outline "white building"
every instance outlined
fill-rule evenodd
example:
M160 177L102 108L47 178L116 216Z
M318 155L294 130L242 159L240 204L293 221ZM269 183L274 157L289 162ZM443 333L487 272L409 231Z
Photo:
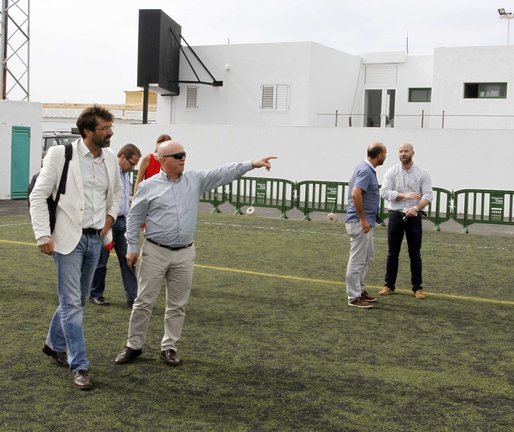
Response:
M270 175L294 181L311 180L348 181L356 163L364 158L367 145L374 141L383 141L389 147L389 157L378 173L380 181L386 168L397 162L396 149L403 142L412 142L416 151L415 161L430 171L434 186L450 189L474 188L514 190L510 162L514 157L511 143L514 126L514 96L511 91L514 81L514 46L486 47L436 48L432 56L411 56L401 52L352 55L311 42L205 46L192 47L215 78L224 84L220 87L187 83L180 84L180 96L158 95L155 123L145 125L117 122L112 147L115 152L128 141L138 145L144 153L152 152L158 135L168 133L182 142L188 151L188 169L206 169L228 161L249 159L270 154L279 156ZM24 153L23 166L29 169L29 178L39 169L41 132L56 124L74 126L76 118L44 118L41 128L41 106L4 101L0 106L2 117L0 143L6 157L0 173L0 199L18 198L20 186L13 186L12 168L19 163L20 152L14 153L13 127L30 127L30 152ZM182 55L180 62L180 81L193 81L197 78ZM211 80L193 56L189 56L202 82ZM255 171L256 176L270 174Z
M180 96L173 97L161 96L158 103L158 122L174 124L215 124L259 126L336 126L335 114L338 113L337 127L363 127L494 129L514 128L514 98L507 90L513 84L514 46L490 47L436 48L433 56L410 56L400 52L351 55L311 42L292 43L205 46L192 47L217 80L223 80L223 87L194 84L180 84ZM182 56L180 67L180 80L193 81L197 78ZM197 70L193 55L188 55Z

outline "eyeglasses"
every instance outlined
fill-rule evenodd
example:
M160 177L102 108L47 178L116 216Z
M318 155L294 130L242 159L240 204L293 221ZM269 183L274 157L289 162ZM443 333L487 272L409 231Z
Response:
M129 159L125 157L125 158L130 165L134 167L135 166L136 166L138 162L135 163L133 162Z
M107 125L109 126L105 126L101 128L95 128L95 130L98 130L106 132L108 131L112 131L114 126L112 125Z
M163 155L160 157L169 158L173 158L177 160L180 160L186 157L186 152L180 152L173 154Z

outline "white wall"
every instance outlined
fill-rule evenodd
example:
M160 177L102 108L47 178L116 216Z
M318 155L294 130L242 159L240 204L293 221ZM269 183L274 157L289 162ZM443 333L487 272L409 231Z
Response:
M334 124L333 118L322 118L317 114L321 112L351 111L359 73L360 58L352 55L311 42L254 44L192 47L216 79L223 81L223 87L199 86L198 101L198 110L185 110L186 84L180 84L181 95L174 97L160 97L158 101L159 122L168 122L176 124L221 124L267 126L308 126L323 125L326 120L330 126ZM284 111L260 110L261 84L290 84L289 109ZM180 67L181 80L197 80L187 62L182 55ZM192 62L202 81L213 81L193 57ZM188 58L192 57L190 52L187 48Z
M385 98L385 89L396 89L396 110L395 127L420 128L422 109L425 113L424 127L442 128L441 114L445 112L444 128L514 129L513 117L509 117L514 111L514 99L511 95L512 75L514 68L514 46L447 48L437 48L432 56L409 56L402 52L368 53L355 56L311 42L202 46L193 48L217 80L223 80L223 87L199 86L198 110L185 110L186 84L181 84L181 95L176 97L159 97L157 123L188 124L221 124L267 126L315 126L330 127L334 125L334 116L318 116L319 113L335 113L336 108L342 116L338 127L348 127L348 114L353 112L353 126L362 126L365 89L382 89ZM260 110L260 86L264 83L290 83L290 109L282 112ZM508 82L508 99L463 99L464 82ZM362 79L367 66L372 67L398 67L397 81L384 83L369 83ZM432 87L432 103L408 103L408 87ZM181 80L193 80L197 79L182 56L180 67ZM196 60L192 59L201 80L212 81Z
M434 52L434 71L432 97L432 114L440 114L445 110L445 128L480 128L497 129L514 127L514 118L488 117L483 115L514 115L514 79L513 75L514 65L514 46L501 46L495 47L436 48ZM469 83L478 82L507 82L507 99L463 99L465 82ZM453 115L468 115L468 117L450 117ZM473 117L469 115L481 115Z
M41 163L42 123L42 105L38 103L9 101L1 100L0 105L0 147L3 156L0 160L0 199L10 199L11 187L11 163L12 129L13 126L30 127L30 177L40 169ZM27 187L28 185L30 179L27 179Z
M408 56L406 62L400 65L397 90L396 95L396 106L395 127L406 128L417 128L421 127L421 116L423 110L425 116L423 125L427 128L432 126L432 118L429 116L431 112L431 103L408 102L409 88L432 88L433 56ZM436 120L433 125L439 124Z
M311 44L310 76L309 85L305 91L309 94L308 121L304 126L326 126L333 127L335 123L335 115L336 109L342 117L338 118L338 125L342 123L348 124L348 115L354 111L356 100L362 91L358 85L361 65L360 57L344 53L340 51L317 44ZM318 114L335 114L328 116Z
M386 165L378 169L378 177L381 181L386 168L398 162L397 151L399 144L410 141L416 150L415 161L430 172L435 186L453 190L471 188L514 190L511 168L514 152L511 142L512 131L468 130L348 128L266 127L171 125L117 125L112 142L113 151L117 152L121 146L129 142L136 144L145 154L154 150L156 137L162 133L168 133L181 142L188 153L187 169L210 169L226 162L251 159L274 154L279 157L270 173L260 170L253 171L250 175L259 177L268 176L296 181L307 180L348 181L356 164L365 158L367 146L374 141L383 141L389 149Z

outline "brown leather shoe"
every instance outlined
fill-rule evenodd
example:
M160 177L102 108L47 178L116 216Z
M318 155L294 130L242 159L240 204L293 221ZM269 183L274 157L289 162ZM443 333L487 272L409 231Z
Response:
M55 351L45 344L42 350L44 354L45 354L53 359L54 361L58 366L67 367L68 365L66 352L59 352Z
M378 294L381 296L391 295L395 292L388 287L385 287L381 290L380 290Z
M77 388L81 390L87 390L91 388L92 388L92 382L88 374L88 370L80 370L73 373L73 385Z
M367 292L368 291L362 291L361 298L368 302L375 302L377 299L374 297L370 296Z
M425 299L425 295L422 289L420 289L416 291L415 290L414 294L417 299Z
M116 364L121 364L130 362L142 354L142 349L133 349L127 346L126 346L120 354L114 360Z
M360 297L350 302L349 300L348 305L351 306L352 306L360 308L372 308L375 306L374 305L368 302L361 297Z
M160 358L165 362L171 366L179 366L181 363L181 359L176 356L176 352L171 349L167 349L169 350L161 351Z

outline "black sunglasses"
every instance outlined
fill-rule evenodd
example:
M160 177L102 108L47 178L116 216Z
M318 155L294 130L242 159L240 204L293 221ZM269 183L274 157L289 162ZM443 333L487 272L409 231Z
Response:
M180 152L173 154L163 155L160 157L169 158L167 157L173 158L177 160L180 160L186 157L186 152Z

